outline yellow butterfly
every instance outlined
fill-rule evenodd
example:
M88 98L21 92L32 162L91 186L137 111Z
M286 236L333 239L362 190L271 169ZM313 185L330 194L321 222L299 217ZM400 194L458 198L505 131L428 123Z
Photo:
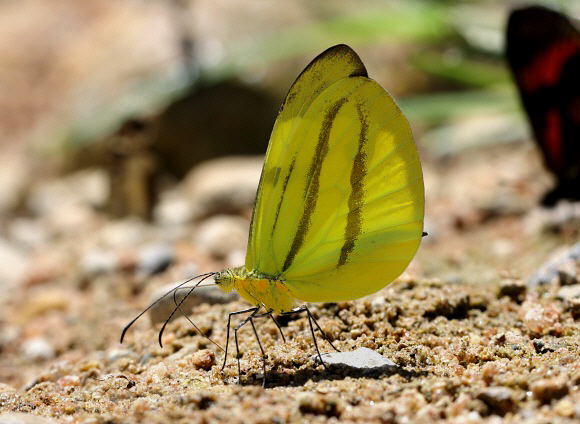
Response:
M235 329L236 343L238 329L249 321L262 351L265 376L265 355L253 323L255 318L279 314L306 312L319 359L323 363L314 334L313 322L329 342L306 306L295 308L298 302L331 302L355 299L378 291L402 273L416 253L423 234L424 206L424 186L419 156L408 122L390 95L375 81L371 79L358 55L347 45L337 45L323 52L308 65L291 87L277 118L270 140L258 188L251 224L245 265L199 276L204 279L212 276L223 291L235 290L254 307L231 313L228 322L228 342L231 316L242 313L250 313Z

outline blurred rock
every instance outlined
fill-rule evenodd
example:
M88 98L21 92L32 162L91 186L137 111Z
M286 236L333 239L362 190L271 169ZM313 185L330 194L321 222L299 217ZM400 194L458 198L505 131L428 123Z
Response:
M195 245L208 252L215 257L222 259L226 257L232 252L238 250L245 251L248 242L249 222L244 218L233 216L224 215L210 218L201 223L195 232L194 241Z
M27 252L2 238L0 238L0 268L2 271L0 274L0 289L5 293L15 288L22 280L25 276L29 268L30 262Z
M224 261L227 267L236 267L240 266L245 263L246 255L246 248L241 248L230 251L227 255Z
M541 233L563 233L580 234L580 202L572 202L565 200L561 200L554 208L540 208L538 207L531 209L530 213L525 217L524 222L525 231L527 234L534 235Z
M548 379L543 379L531 383L530 388L534 398L544 403L548 403L554 399L559 399L568 394L569 390L566 380L563 378L550 378Z
M571 285L562 287L558 290L557 294L557 298L561 300L565 301L573 299L580 299L580 284L574 284L576 285Z
M74 303L74 298L71 292L67 292L60 289L43 290L29 296L19 313L23 320L30 320L52 310L66 310L70 303Z
M141 248L138 254L137 263L137 271L146 275L152 275L163 271L174 261L175 257L173 249L170 245L162 243L157 243L148 245Z
M94 210L90 206L76 203L69 203L63 205L58 212L51 214L46 221L50 232L57 235L64 236L77 236L83 234L90 236L96 230L100 223L100 218Z
M113 349L108 352L107 353L107 359L111 364L120 359L130 357L134 355L134 352L128 349Z
M533 342L534 350L535 350L537 354L544 354L550 352L555 352L557 349L557 347L550 345L548 345L541 340L539 339L534 339Z
M237 213L244 212L252 208L255 200L257 189L264 158L260 157L232 157L214 160L203 163L190 172L183 183L184 196L197 205L193 212L200 214L194 218L200 218L221 213Z
M52 215L62 213L63 207L68 207L72 205L81 205L87 207L100 209L104 207L107 201L109 195L108 188L109 183L107 175L103 170L94 169L81 171L70 175L65 178L54 179L40 182L33 187L28 198L28 207L35 215L40 216Z
M574 261L570 260L561 264L558 268L558 276L559 282L561 286L562 286L579 284L580 268L577 266L580 265L580 261Z
M312 416L320 416L325 417L325 420L329 418L337 421L343 413L346 407L343 400L336 396L316 393L301 393L297 400L298 409L304 417L302 422L307 422L312 420L305 418Z
M570 312L574 320L580 319L580 298L573 298L575 299L570 299L566 300L565 305L565 310Z
M199 86L171 104L161 115L152 142L152 150L159 156L167 171L182 178L196 165L202 162L221 157L234 157L240 155L260 155L263 159L279 106L279 101L273 100L272 96L255 84L234 83L226 81L211 85Z
M156 224L163 226L177 226L184 225L193 220L194 216L201 216L198 205L194 204L188 199L187 199L176 190L175 190L162 193L159 201L156 205L153 211L153 218Z
M116 255L110 250L94 249L84 253L79 264L81 275L86 278L90 278L99 275L112 273L118 266L118 261Z
M576 414L576 419L580 418L580 408L576 405L569 399L564 399L560 400L554 407L554 410L559 416L569 418L573 418Z
M8 233L13 241L30 248L39 248L48 242L50 237L49 229L39 221L26 218L16 218L8 223Z
M510 278L506 278L508 279L503 279L500 283L498 297L507 296L517 302L523 301L527 288L526 284L522 280Z
M178 290L175 296L175 302L172 291L178 284L174 283L162 287L156 290L149 299L151 305L165 295L167 295L148 311L152 325L153 324L166 321L176 307L176 301L178 305L183 300L180 307L186 314L191 313L192 308L203 303L214 304L222 304L232 302L240 297L236 292L224 292L216 286L200 287L195 288L190 294L189 292L192 286L189 284ZM172 319L179 317L182 314L178 311L174 315Z
M43 416L33 414L16 412L11 412L9 413L0 413L0 423L3 424L54 424L58 422Z
M0 158L0 215L6 214L11 210L15 209L23 199L25 190L29 181L30 175L29 170L30 166L23 155L11 154L4 149Z
M111 221L105 223L99 234L99 238L102 244L108 248L128 248L132 249L146 242L147 240L156 238L154 233L153 228L140 219L135 217L128 217L121 220Z
M53 346L46 338L42 337L38 337L25 341L22 347L22 353L27 361L38 361L52 359L55 355L55 350Z
M576 264L580 263L580 242L570 247L565 247L559 248L556 252L551 255L551 258L538 268L527 280L527 284L530 286L535 286L541 284L548 284L554 282L560 282L559 270L562 269L566 273L577 266ZM565 277L563 282L568 282Z

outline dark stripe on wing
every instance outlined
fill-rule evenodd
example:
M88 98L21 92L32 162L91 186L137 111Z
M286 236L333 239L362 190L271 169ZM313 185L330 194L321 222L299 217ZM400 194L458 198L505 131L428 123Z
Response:
M284 263L283 271L286 271L292 263L303 243L310 226L310 219L315 209L318 198L319 182L322 165L327 154L330 134L333 123L341 107L347 102L347 98L342 98L331 106L323 121L316 148L307 176L306 188L304 193L305 201L305 206L295 235L291 246Z
M357 105L357 109L361 128L359 135L358 149L353 162L350 176L351 192L348 201L349 211L347 217L347 223L345 229L345 241L341 249L338 262L338 266L344 265L347 262L349 254L353 251L356 241L362 230L362 208L364 196L364 176L367 171L366 165L367 159L367 155L364 150L368 139L368 123L365 114L360 105Z
M249 235L248 250L251 248L252 241L254 236L255 226L257 225L256 220L256 206L261 196L262 186L265 171L263 169L260 177L253 209L252 214L250 225Z
M295 156L292 161L282 187L282 191L280 197L276 210L274 222L272 226L270 236L271 240L277 224L282 203L284 199L286 189L291 175L295 166L296 156Z

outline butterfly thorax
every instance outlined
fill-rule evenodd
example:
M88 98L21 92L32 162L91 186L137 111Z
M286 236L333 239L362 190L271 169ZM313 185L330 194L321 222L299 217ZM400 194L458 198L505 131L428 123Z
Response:
M233 268L228 268L218 273L214 277L215 281L221 289L227 292L235 290L247 301L257 306L263 306L267 311L271 311L276 313L287 312L293 309L296 301L282 280L247 271L244 266Z

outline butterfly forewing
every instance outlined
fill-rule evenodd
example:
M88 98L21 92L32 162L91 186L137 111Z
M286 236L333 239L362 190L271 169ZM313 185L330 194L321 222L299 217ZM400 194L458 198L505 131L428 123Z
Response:
M347 75L337 79L326 78L325 88L300 107L300 112L285 113L290 101L286 101L274 130L262 176L253 219L246 266L250 271L282 279L296 298L306 301L331 301L356 298L377 291L395 278L405 269L417 250L423 230L424 200L423 180L418 155L408 123L391 97L375 82L363 76ZM300 77L289 93L288 99L293 99L293 89L300 83ZM313 78L313 84L318 88L318 78Z
M276 120L268 148L258 190L251 224L246 261L246 268L250 271L260 270L263 274L272 275L278 274L283 270L272 257L271 240L271 232L278 222L279 215L271 212L278 210L281 202L287 194L288 184L288 176L292 171L296 163L296 158L304 143L311 143L311 141L298 138L294 133L298 127L304 125L302 118L319 94L336 81L352 76L367 76L366 69L357 54L347 45L337 45L323 52L309 64L292 85ZM293 190L290 185L290 191L301 190L302 186Z

